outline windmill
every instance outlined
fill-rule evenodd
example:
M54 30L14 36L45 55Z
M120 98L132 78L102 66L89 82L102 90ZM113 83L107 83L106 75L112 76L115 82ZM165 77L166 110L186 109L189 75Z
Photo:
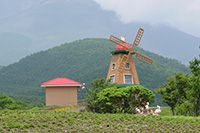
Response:
M112 57L109 69L107 76L107 80L110 79L111 79L111 83L117 82L115 83L119 84L139 84L139 80L138 78L136 69L133 56L131 55L134 54L136 55L135 58L140 60L150 65L151 65L153 61L151 58L147 57L140 53L134 50L134 45L138 46L141 40L144 30L141 28L139 28L139 29L132 45L133 46L129 46L125 41L125 37L121 37L121 39L118 38L112 35L110 36L109 40L117 44L114 51L110 52L112 53Z

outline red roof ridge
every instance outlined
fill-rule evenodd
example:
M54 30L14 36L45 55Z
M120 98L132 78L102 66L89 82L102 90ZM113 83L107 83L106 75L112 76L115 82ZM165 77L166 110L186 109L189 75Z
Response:
M41 84L41 87L52 86L82 86L82 84L76 81L69 79L65 77L60 77L53 79L49 81L45 82Z

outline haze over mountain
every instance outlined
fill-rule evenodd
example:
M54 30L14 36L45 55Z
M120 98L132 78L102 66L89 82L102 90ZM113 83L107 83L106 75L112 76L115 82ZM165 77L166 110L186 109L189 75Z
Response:
M196 56L199 54L200 38L187 34L167 25L153 26L146 23L130 23L126 24L121 22L115 12L103 10L97 3L91 0L28 0L17 0L13 1L9 0L0 0L0 47L1 45L0 54L0 65L7 65L17 61L23 57L35 52L48 49L54 46L60 45L61 43L70 42L78 39L89 38L108 38L112 34L118 37L122 35L127 36L127 43L132 43L139 27L144 27L145 33L140 44L141 47L145 49L164 56L177 59L186 64Z

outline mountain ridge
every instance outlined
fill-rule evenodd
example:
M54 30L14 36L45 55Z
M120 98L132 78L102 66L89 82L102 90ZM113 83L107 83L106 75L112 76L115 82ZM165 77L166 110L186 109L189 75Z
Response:
M90 82L96 79L102 78L106 78L111 58L110 53L115 47L116 45L111 42L107 39L101 39L89 38L91 39L86 39L74 41L70 43L66 43L47 50L38 52L30 55L22 59L18 62L12 64L2 68L0 71L0 92L5 93L15 99L22 100L27 100L33 102L39 102L44 101L45 95L44 90L40 89L40 84L49 80L59 77L65 77L77 81L81 83L86 83L86 87L90 88ZM141 84L146 84L148 88L152 90L162 84L166 82L166 78L170 76L174 75L174 72L179 72L190 73L189 68L179 62L178 60L166 58L164 57L145 50L139 47L134 48L139 52L153 59L154 61L152 65L150 66L143 62L139 60L135 60L136 66L138 72L138 76ZM86 93L86 89L79 91L79 99L84 99ZM156 104L163 104L157 95L156 100L157 98Z

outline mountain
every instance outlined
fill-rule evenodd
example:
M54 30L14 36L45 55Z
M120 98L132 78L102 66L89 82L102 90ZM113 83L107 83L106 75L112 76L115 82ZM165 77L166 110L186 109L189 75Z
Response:
M144 27L145 33L141 43L141 46L145 49L164 56L180 60L182 63L187 64L191 59L199 54L199 50L200 38L198 38L182 32L175 28L167 25L154 26L144 23L130 23L126 24L121 22L118 16L114 12L103 10L97 3L92 0L28 0L14 0L16 1L8 0L4 1L0 0L0 46L2 47L0 53L0 65L7 65L17 61L23 57L32 53L48 49L63 43L85 38L108 38L112 34L118 37L122 35L127 37L127 42L132 43L139 27ZM17 42L15 38L19 39ZM7 45L9 47L3 47Z
M23 100L27 100L33 102L39 102L44 101L45 97L45 92L41 89L40 84L49 80L59 77L66 77L81 83L86 83L86 87L90 88L90 82L96 79L102 78L106 78L111 58L110 53L115 47L116 45L107 39L94 39L91 38L89 39L78 40L70 43L66 43L47 50L38 52L30 55L22 59L18 62L12 64L2 68L0 71L0 94L5 93L15 99ZM145 50L137 46L135 50L153 59L154 61L152 65L148 65L145 63L136 59L135 61L138 74L141 84L145 84L148 88L152 90L159 87L159 86L166 82L166 78L170 76L174 75L174 72L180 72L189 73L189 68L182 64L178 61L174 59L170 59L153 53ZM83 99L86 94L86 90L84 89L79 92L79 99ZM161 105L161 98L157 95L155 104Z
M10 32L12 33L7 32L9 33L0 33L0 44L1 48L0 51L0 55L1 59L0 60L0 64L7 64L8 62L17 61L19 60L19 57L24 57L22 56L30 54L29 48L31 44L31 38L27 37L27 36L15 33Z

